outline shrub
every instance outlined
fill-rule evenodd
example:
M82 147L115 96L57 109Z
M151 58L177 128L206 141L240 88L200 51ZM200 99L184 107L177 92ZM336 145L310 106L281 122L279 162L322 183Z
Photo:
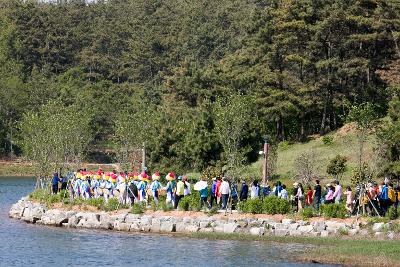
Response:
M333 144L333 136L330 136L326 135L322 137L322 140L323 144L329 146Z
M35 190L29 194L29 199L34 200L40 201L44 201L46 199L50 196L49 191L48 189L37 189Z
M306 207L308 208L304 208L301 212L301 215L303 220L306 220L315 216L314 211L314 209L310 207Z
M336 177L341 174L342 174L346 171L347 167L346 165L347 159L346 157L339 155L338 154L335 158L331 159L327 167L326 173L327 171L327 173Z
M287 214L290 210L290 205L288 201L284 199L279 198L275 196L272 196L265 198L263 204L263 213L272 214Z
M289 141L283 141L279 143L278 146L280 150L285 151L283 150L287 150L289 149L291 145Z
M104 209L105 204L105 200L102 198L91 198L84 201L84 203L88 205L96 207L101 210L102 209Z
M131 213L136 214L141 214L145 212L146 208L145 209L145 204L143 203L136 203L132 206L131 211Z
M200 209L200 195L198 191L192 190L192 191L191 195L187 196L186 196L180 200L178 205L179 209L186 211L199 211Z
M208 216L211 216L218 213L218 208L219 207L215 206L211 208L207 213Z
M347 211L344 205L342 204L328 204L326 205L322 205L320 206L322 215L327 218L345 218L346 214L347 216Z
M398 211L396 207L393 206L389 208L386 214L386 218L387 217L391 220L396 220L398 217Z
M256 199L248 199L245 203L245 211L243 211L247 213L258 214L263 213L263 203L260 197Z

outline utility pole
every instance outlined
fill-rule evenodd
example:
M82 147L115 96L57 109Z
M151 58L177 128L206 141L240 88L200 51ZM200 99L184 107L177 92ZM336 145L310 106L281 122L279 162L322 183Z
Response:
M267 185L265 184L268 183L268 158L269 148L268 137L266 136L264 136L264 143L263 154L264 158L263 165L263 185Z
M142 153L142 172L145 172L147 170L146 163L146 155L145 146L145 142L143 142Z

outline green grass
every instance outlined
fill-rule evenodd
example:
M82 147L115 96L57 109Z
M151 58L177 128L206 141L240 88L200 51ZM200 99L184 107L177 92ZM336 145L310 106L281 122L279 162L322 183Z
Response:
M352 170L357 166L358 158L358 142L355 130L351 125L345 125L343 129L346 127L348 131L339 129L339 130L331 133L328 135L333 137L333 142L329 145L324 144L323 138L318 136L308 142L302 143L292 143L284 142L279 145L276 172L279 176L279 179L288 185L291 185L296 174L295 165L295 160L303 153L309 151L314 151L316 158L316 170L320 177L325 177L327 182L329 182L334 178L326 173L326 168L330 160L339 155L345 156L348 159L347 164L347 170L340 178L345 185L350 184L350 179L352 174ZM375 141L375 138L373 134L369 135L364 147L364 160L369 163L373 158L373 149ZM248 166L246 170L250 170L250 173L259 171L259 176L260 178L263 159L261 157L258 161Z
M340 238L336 238L330 237L326 238L314 237L287 237L265 236L253 236L246 234L203 233L192 233L190 237L203 239L222 240L260 241L265 242L276 242L284 244L292 243L309 244L316 246L303 252L304 253L295 257L296 260L338 264L344 264L350 266L395 266L392 264L397 263L400 248L400 242L396 241L386 241L376 240L372 241L367 239L351 239L345 235Z

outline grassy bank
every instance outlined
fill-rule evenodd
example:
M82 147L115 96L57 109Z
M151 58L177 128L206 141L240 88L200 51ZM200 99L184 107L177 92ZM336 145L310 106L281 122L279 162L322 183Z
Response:
M189 236L195 238L218 240L235 240L248 241L275 242L284 244L291 243L310 244L315 246L311 249L307 249L301 254L293 256L291 260L306 262L314 262L334 264L340 264L350 266L399 266L398 259L398 254L400 251L400 243L397 241L391 241L371 240L343 237L336 238L300 237L288 237L266 236L253 236L246 234L233 234L211 233L194 233Z

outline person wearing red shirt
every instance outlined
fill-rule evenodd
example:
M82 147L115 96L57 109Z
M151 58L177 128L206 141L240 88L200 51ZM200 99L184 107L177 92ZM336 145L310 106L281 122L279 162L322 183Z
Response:
M312 206L313 200L313 192L310 186L308 186L306 196L306 200L305 202L307 207L308 207Z

